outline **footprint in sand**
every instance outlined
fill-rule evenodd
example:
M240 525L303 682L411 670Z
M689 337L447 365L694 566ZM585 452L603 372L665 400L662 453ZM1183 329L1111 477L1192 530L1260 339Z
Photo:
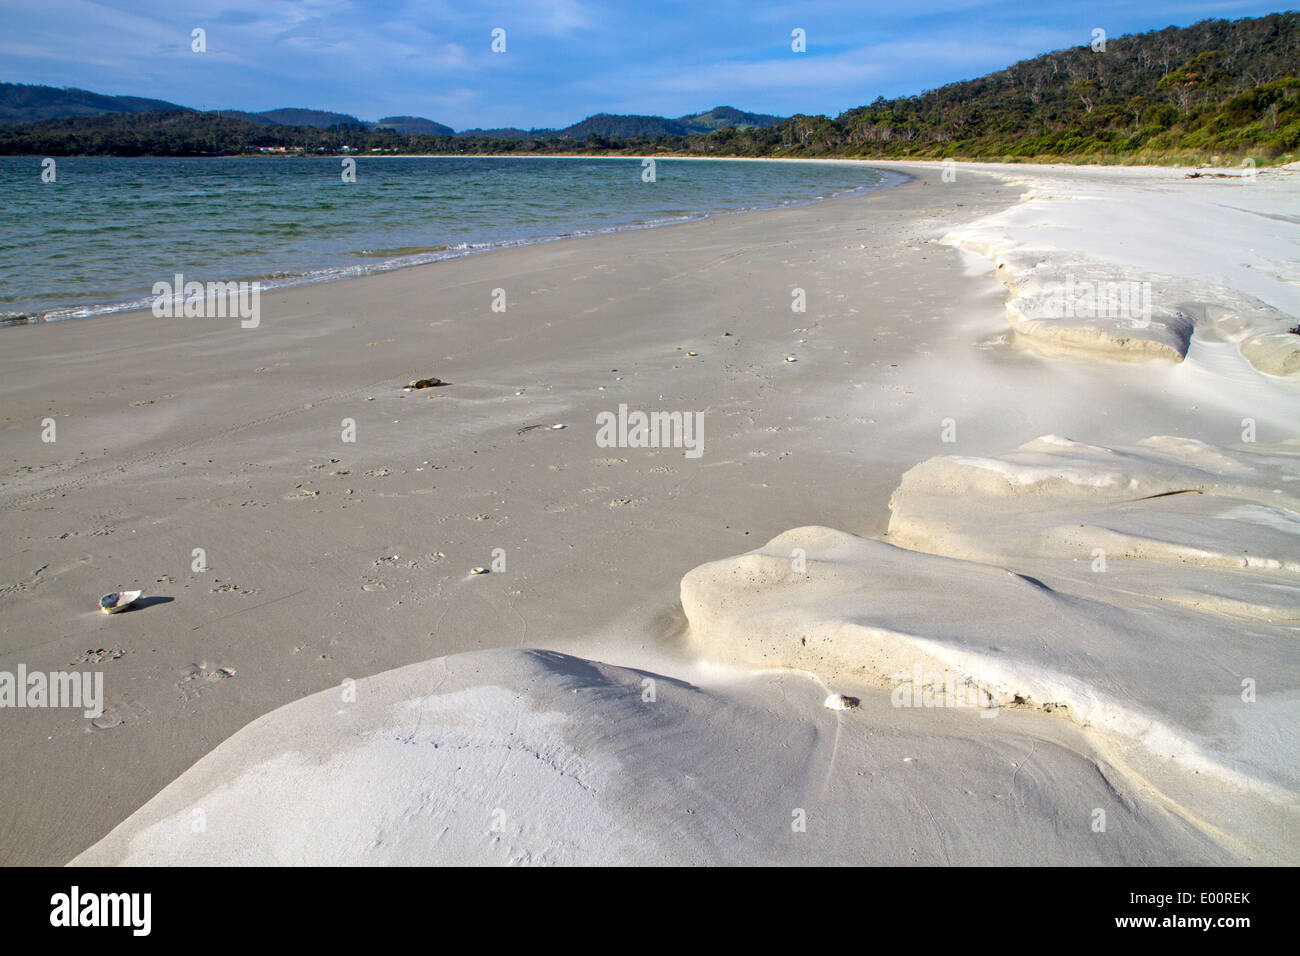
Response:
M110 648L89 649L70 662L69 666L76 666L80 664L99 664L118 659L126 655L126 651L118 645Z
M378 478L389 476L392 470L386 467L382 467L380 468L370 470L364 473L367 477Z
M367 579L361 586L362 591L373 592L387 590L388 585L380 580Z
M102 730L111 729L122 725L126 723L126 719L120 715L116 707L108 707L102 715L91 720L91 724L94 728Z
M132 698L124 698L110 704L105 707L103 714L90 720L91 727L98 730L105 730L141 722L152 713L149 709L144 707Z
M209 668L206 662L192 664L182 670L180 679L176 684L183 702L188 702L198 698L208 685L234 677L236 673L234 668L225 666Z
M258 593L258 589L254 587L243 587L237 584L229 583L220 583L215 587L210 589L210 593L238 593L242 595L249 595Z

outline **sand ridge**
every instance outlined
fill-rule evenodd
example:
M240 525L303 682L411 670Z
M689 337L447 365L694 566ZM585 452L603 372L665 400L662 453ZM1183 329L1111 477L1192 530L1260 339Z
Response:
M1300 207L1300 170L1291 166L1261 170L1241 168L1223 180L1202 179L1175 189L1159 171L1133 170L1107 176L1104 166L1090 177L1052 166L1025 176L1009 165L977 164L972 167L997 172L1025 190L1018 205L947 233L943 241L990 258L1008 292L1007 319L1026 344L1049 354L1088 354L1117 360L1184 359L1193 334L1232 341L1246 360L1263 374L1292 377L1300 370L1300 337L1289 333L1300 305L1296 296L1293 267L1296 226L1285 212Z

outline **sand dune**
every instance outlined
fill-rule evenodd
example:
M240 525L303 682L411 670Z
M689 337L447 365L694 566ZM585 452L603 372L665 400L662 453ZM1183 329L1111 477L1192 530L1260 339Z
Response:
M704 673L708 685L533 649L457 654L359 681L354 702L344 702L340 690L323 692L273 712L238 732L73 864L364 865L453 864L774 864L1032 864L1057 853L1087 863L1228 863L1234 856L1090 752L1087 743L1067 725L1043 727L1012 715L990 722L950 712L900 711L868 693L860 709L833 713L821 705L826 690L816 681L790 672L741 677Z

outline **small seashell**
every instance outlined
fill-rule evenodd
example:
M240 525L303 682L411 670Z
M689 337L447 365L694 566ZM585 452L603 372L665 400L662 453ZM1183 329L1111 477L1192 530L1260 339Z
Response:
M824 705L827 709L834 710L844 710L853 709L859 707L860 701L858 698L841 694L832 694L825 699Z
M118 613L136 601L143 593L139 590L116 592L102 596L99 603L102 612L108 614Z
M421 389L435 387L442 384L442 380L435 377L413 380L409 383L408 388L413 389Z
M552 430L560 430L564 429L568 426L564 424L554 424L551 426Z
M798 359L792 356L788 356L785 358L785 362L790 363L796 362Z
M470 570L470 575L480 575L489 573L489 569L482 567L475 567Z

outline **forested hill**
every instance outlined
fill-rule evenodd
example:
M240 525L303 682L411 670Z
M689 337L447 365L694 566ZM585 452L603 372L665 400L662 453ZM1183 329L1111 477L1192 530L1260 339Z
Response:
M978 79L950 84L914 97L877 101L835 117L794 117L783 126L783 143L819 150L885 149L892 154L913 144L941 150L953 146L958 152L1032 156L1044 151L1066 154L1152 149L1297 149L1297 78L1300 74L1300 13L1287 13L1237 21L1209 20L1193 25L1107 39L1100 43L1047 53Z
M737 111L723 108L688 119L728 125L710 132L655 127L644 117L594 117L564 131L470 131L455 135L407 135L394 126L367 129L275 127L190 112L156 112L63 118L0 129L0 154L213 155L273 149L308 152L356 151L453 154L590 153L741 156L855 156L885 158L1059 159L1100 162L1235 160L1248 155L1262 162L1295 160L1300 143L1300 13L1290 12L1234 21L1207 20L1185 28L1168 28L1043 54L978 79L954 83L914 96L872 102L834 117L801 115L770 123L737 124ZM632 121L610 125L609 118Z
M45 119L68 116L94 116L115 113L134 113L155 110L183 110L187 108L165 101L126 96L112 96L74 88L64 89L46 86L5 83L0 83L0 125L14 123L33 122Z
M780 123L780 117L749 113L723 106L701 114L693 114L672 119L654 116L597 114L561 131L558 135L571 139L585 139L591 136L610 138L673 136L684 136L707 133L723 128L769 128Z
M214 111L221 117L247 122L281 126L307 126L319 128L328 128L339 126L354 128L363 128L368 125L353 115L327 111L297 108L282 108L254 113L234 110Z
M320 129L385 130L409 136L459 136L511 139L585 139L591 136L619 138L702 134L730 126L772 126L780 121L780 117L741 111L725 105L708 111L675 118L599 113L563 129L475 129L458 133L450 127L423 117L406 115L385 117L369 123L354 115L318 109L282 108L256 112L233 109L204 110L223 120L272 126L313 127ZM161 111L176 111L197 114L201 111L160 100L126 96L113 96L77 89L0 82L0 126L24 125L52 119ZM124 128L106 120L104 128Z

